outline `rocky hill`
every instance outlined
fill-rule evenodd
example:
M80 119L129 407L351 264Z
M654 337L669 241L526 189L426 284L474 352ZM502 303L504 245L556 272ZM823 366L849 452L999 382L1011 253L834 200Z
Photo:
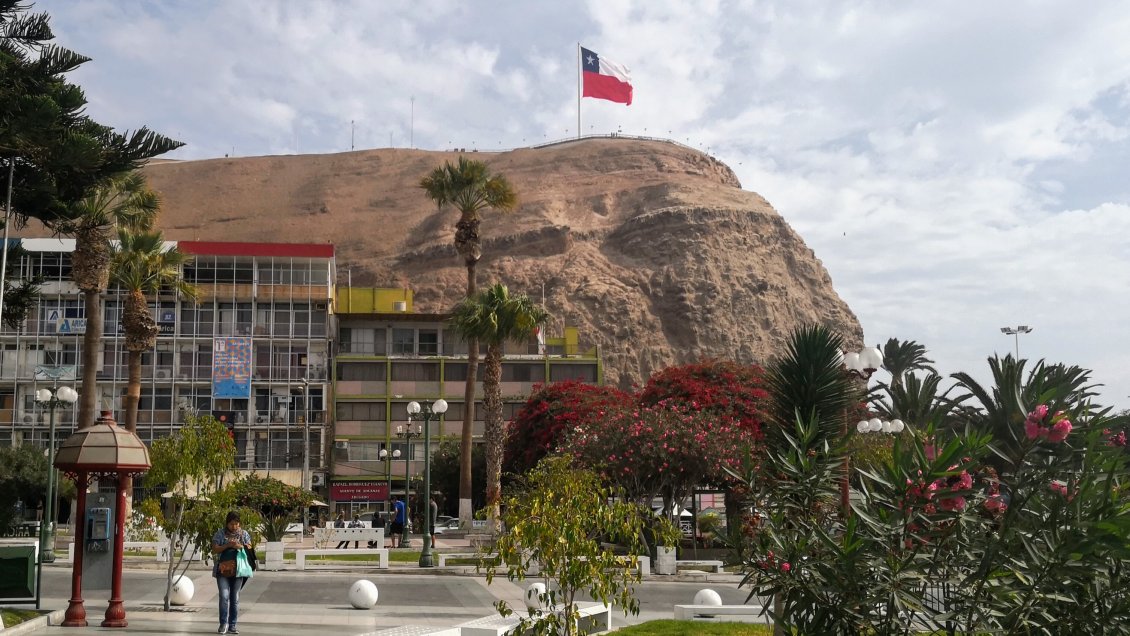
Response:
M664 142L611 138L571 142L543 148L474 155L511 180L520 197L518 210L506 216L488 213L484 222L484 255L479 267L479 285L499 280L538 299L543 297L556 322L580 327L584 342L602 345L608 382L625 385L646 380L649 374L668 365L711 357L764 362L796 325L820 321L859 345L863 333L852 311L835 293L830 276L813 252L762 197L744 190L729 167L695 150ZM340 281L350 278L354 285L411 286L418 311L446 312L463 296L466 274L452 246L456 212L436 209L417 186L420 177L457 153L388 149L322 155L260 157L153 163L145 169L151 184L165 199L161 223L170 239L333 243L337 249Z

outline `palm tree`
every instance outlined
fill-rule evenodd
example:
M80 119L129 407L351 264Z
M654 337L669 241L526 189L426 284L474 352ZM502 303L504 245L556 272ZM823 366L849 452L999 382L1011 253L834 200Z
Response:
M988 390L966 373L951 374L958 386L970 393L951 401L955 418L961 423L970 425L992 434L994 441L994 449L1002 463L998 462L998 468L1005 471L1023 442L1023 424L1029 411L1040 404L1046 404L1053 413L1062 410L1072 414L1073 421L1083 414L1092 414L1097 411L1090 403L1090 399L1097 394L1090 378L1090 372L1075 365L1047 364L1041 360L1025 375L1026 360L1018 360L1010 354L1002 358L995 356L988 359L994 385ZM974 404L962 404L970 396L974 400Z
M926 347L912 340L902 341L891 337L883 347L883 368L892 374L891 386L895 387L901 384L905 375L911 371L927 370L936 375L937 371L932 365L934 361L926 358Z
M504 176L491 174L485 163L460 156L455 164L447 162L422 179L419 185L441 210L446 204L453 207L461 214L456 224L454 243L457 252L463 259L467 272L467 284L465 298L472 298L477 291L476 278L476 266L481 257L482 250L480 233L481 213L489 208L507 213L516 207L516 194ZM472 490L471 467L476 376L478 364L478 341L469 337L462 433L460 451L459 515L462 525L469 526L472 514L471 497Z
M767 441L771 444L782 441L775 438L777 433L792 433L798 420L819 422L821 439L833 439L839 437L844 429L847 408L852 401L855 390L849 377L842 368L840 351L844 348L842 339L822 326L810 325L798 329L792 336L783 355L773 361L767 369L766 386L770 396L770 416L773 424L767 432Z
M507 341L527 342L537 329L548 321L548 315L544 308L522 294L511 295L505 285L497 283L460 302L450 319L452 328L467 340L474 339L486 344L483 379L485 419L486 491L486 502L491 511L491 520L497 520L499 515L501 467L504 442L502 415L501 376L503 348Z
M871 403L885 419L901 419L909 425L918 429L923 429L930 423L943 424L954 407L953 402L948 396L953 387L939 393L942 376L932 373L921 379L912 374L906 375L903 383L879 386L886 391L886 395L873 397Z
M72 257L72 278L82 293L87 324L83 342L82 367L83 385L79 405L78 428L92 425L97 408L96 371L99 364L100 346L104 320L102 294L108 286L111 256L110 237L117 228L134 231L149 230L152 226L158 213L160 202L157 194L148 189L143 176L137 172L126 172L109 179L76 204L71 210L68 218L52 222L49 226L56 231L74 236L76 244Z
M141 385L141 364L143 352L152 350L156 343L158 328L147 300L148 296L155 295L164 289L170 289L179 295L191 299L196 298L196 289L184 281L181 274L181 267L189 260L189 256L174 247L166 249L161 231L137 232L119 229L119 244L113 248L110 269L111 280L125 295L122 320L128 357L128 380L125 403L125 429L136 432L137 415Z

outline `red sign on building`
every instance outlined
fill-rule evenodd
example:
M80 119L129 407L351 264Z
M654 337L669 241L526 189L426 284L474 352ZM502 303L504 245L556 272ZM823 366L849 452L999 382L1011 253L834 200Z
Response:
M361 482L346 482L331 484L330 491L330 496L333 501L387 501L389 493L387 482L363 481Z

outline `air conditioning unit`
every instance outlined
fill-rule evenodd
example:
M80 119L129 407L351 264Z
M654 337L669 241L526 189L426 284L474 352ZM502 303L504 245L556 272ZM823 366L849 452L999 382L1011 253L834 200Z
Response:
M393 301L393 310L396 312L407 312L407 301Z
M165 369L160 369L155 371L155 375L156 379L162 380L166 380L170 378L170 372Z
M344 450L348 449L348 440L335 440L334 445L334 449Z
M325 481L325 475L322 473L311 473L311 487L320 487L324 485Z

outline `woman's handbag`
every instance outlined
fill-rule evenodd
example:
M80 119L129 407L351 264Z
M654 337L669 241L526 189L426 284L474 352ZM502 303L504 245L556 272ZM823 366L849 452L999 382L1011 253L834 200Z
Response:
M218 561L218 575L222 577L229 578L237 576L237 557L224 560Z
M254 546L252 547L246 550L246 557L252 571L257 571L258 567L257 555Z
M245 549L239 549L237 553L235 561L236 565L235 572L235 576L245 578L249 578L253 576L253 570L249 563Z

